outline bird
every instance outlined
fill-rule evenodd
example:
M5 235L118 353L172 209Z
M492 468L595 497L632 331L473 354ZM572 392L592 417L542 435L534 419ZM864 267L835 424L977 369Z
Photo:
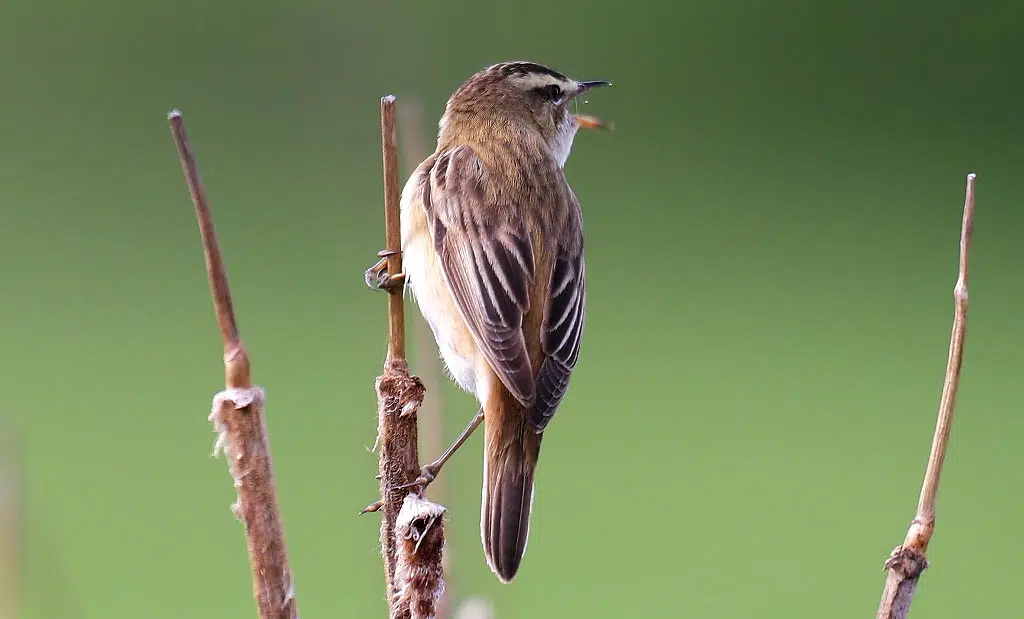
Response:
M487 565L502 583L512 582L520 567L528 541L536 471L543 434L562 402L580 355L586 312L583 211L563 172L578 129L603 127L600 119L572 114L569 104L595 87L612 85L607 80L579 81L536 62L511 61L491 65L470 76L449 98L439 123L436 149L412 172L402 191L400 213L403 274L388 274L383 259L374 273L367 271L367 282L386 287L388 280L400 275L432 332L448 374L460 388L476 397L481 407L458 438L438 459L424 467L414 485L427 486L482 422L485 428L480 533Z

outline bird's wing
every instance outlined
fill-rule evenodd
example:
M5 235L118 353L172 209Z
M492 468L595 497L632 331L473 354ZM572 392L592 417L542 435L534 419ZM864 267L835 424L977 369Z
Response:
M487 203L487 174L483 164L470 146L460 146L438 154L423 188L422 196L434 243L448 288L476 343L505 387L527 408L533 405L536 392L534 376L522 329L523 319L530 306L530 292L535 276L535 263L531 237L522 220Z
M531 421L538 431L543 430L553 417L567 389L571 374L578 360L586 313L585 284L585 266L583 253L582 218L575 197L571 197L572 207L567 229L560 237L560 242L552 266L547 304L542 325L541 344L544 357L536 379L537 395L531 417Z

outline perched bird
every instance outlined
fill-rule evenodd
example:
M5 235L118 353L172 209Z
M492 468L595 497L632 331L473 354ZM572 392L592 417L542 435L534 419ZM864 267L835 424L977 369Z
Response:
M574 98L597 86L611 85L605 81L578 81L533 62L504 62L473 74L449 99L440 122L436 151L415 169L404 188L401 201L401 230L404 278L431 330L453 381L480 400L481 409L453 445L433 463L425 467L417 483L426 486L481 422L485 425L481 533L487 564L501 581L507 583L516 576L527 544L535 474L543 433L562 400L579 357L586 310L582 210L562 171L578 128L599 126L597 119L572 115L569 107Z

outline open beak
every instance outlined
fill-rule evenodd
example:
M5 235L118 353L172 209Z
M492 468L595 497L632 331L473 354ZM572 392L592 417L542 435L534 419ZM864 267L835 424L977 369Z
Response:
M612 130L614 126L611 122L604 121L594 116L576 114L575 118L580 128L587 129L599 129ZM578 96L593 88L603 86L611 86L613 82L602 80L589 81L577 82L577 93L573 96Z
M577 90L576 94L577 96L593 88L603 86L611 86L613 82L601 80L596 80L594 81L587 81L577 82Z

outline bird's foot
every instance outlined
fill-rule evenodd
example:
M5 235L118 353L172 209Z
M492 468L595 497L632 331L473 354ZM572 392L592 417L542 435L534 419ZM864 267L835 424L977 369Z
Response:
M434 462L423 467L419 476L413 482L395 487L397 489L417 488L421 491L425 490L436 478L440 471L441 466L438 462Z
M398 486L394 489L418 488L422 492L436 479L444 465L466 441L484 420L484 411L481 407L451 446L435 460L422 468L419 477L411 483Z
M391 274L387 272L387 261L389 256L401 253L393 250L383 250L378 253L380 260L371 267L365 271L364 278L367 285L370 289L378 291L382 290L391 293L400 293L405 284L406 276L404 273Z
M392 487L390 490L398 490L416 488L421 492L425 490L427 486L435 480L441 468L437 461L423 467L420 475L417 479L410 483ZM383 501L379 500L372 503L360 511L358 515L377 512L383 507ZM380 479L379 473L375 478Z

